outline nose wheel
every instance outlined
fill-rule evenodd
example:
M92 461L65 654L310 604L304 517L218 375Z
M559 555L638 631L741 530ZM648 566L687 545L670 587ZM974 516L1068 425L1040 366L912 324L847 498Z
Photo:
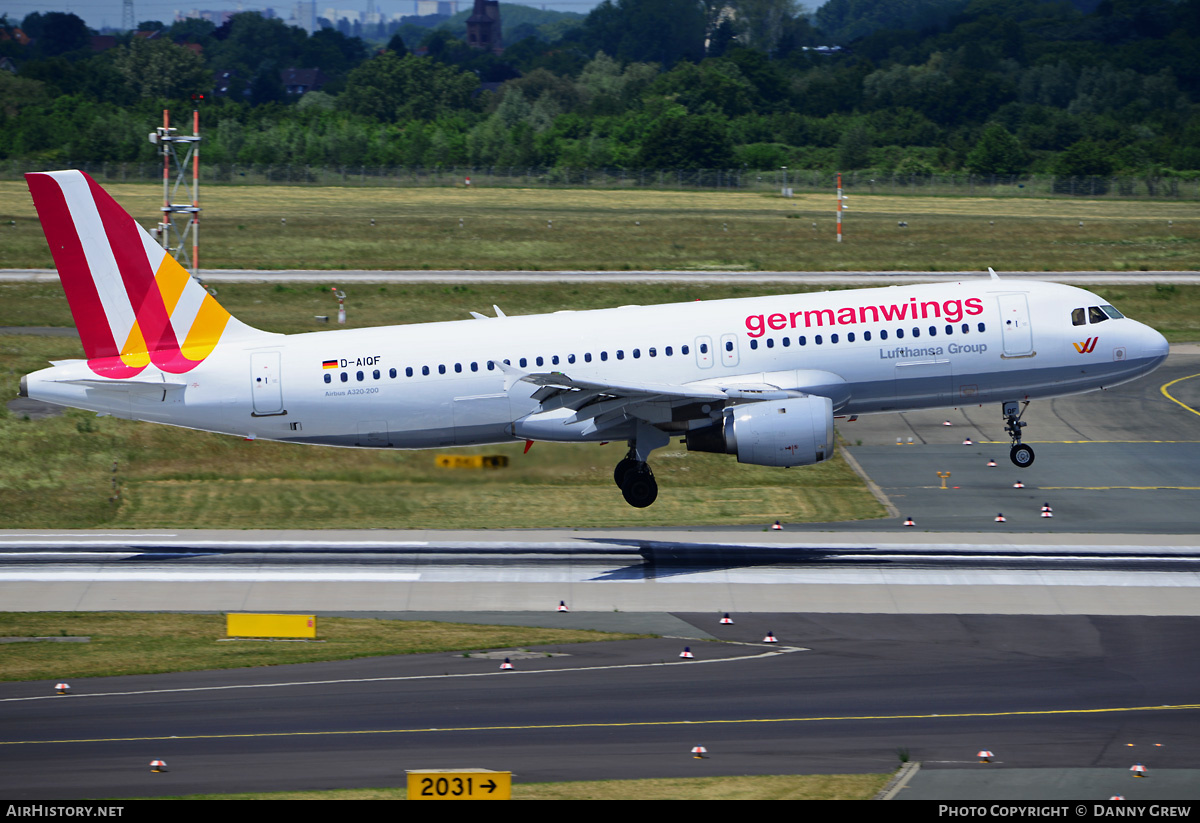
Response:
M1018 443L1013 445L1010 451L1010 459L1013 464L1020 468L1027 468L1034 462L1035 456L1032 448L1027 445Z
M1033 449L1029 446L1022 443L1022 429L1028 424L1020 420L1029 404L1027 400L1018 410L1019 403L1011 401L1003 403L1003 413L1005 417L1005 432L1010 436L1013 445L1010 450L1010 461L1019 468L1027 468L1034 462L1035 456Z

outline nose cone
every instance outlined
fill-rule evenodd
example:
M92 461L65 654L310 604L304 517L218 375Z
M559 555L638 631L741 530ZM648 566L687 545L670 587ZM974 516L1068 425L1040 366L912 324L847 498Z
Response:
M1153 359L1156 366L1162 363L1166 358L1169 353L1169 344L1165 337L1157 331L1147 326L1146 329L1146 340L1144 347L1145 356Z

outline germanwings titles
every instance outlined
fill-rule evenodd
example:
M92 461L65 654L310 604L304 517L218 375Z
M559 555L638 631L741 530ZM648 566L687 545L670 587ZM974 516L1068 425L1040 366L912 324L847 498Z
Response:
M631 506L650 506L659 492L647 458L675 435L691 450L735 454L739 462L782 467L809 465L831 458L834 450L834 416L1000 403L1015 465L1030 466L1034 451L1021 438L1027 401L1110 387L1146 374L1162 363L1169 351L1164 337L1084 290L1050 283L990 278L973 281L510 317L476 314L472 320L287 335L259 331L236 320L194 280L92 179L78 170L26 174L81 339L86 359L56 362L21 379L21 395L116 416L254 438L359 448L422 448L533 440L567 442L626 440L629 449L614 471L614 480Z

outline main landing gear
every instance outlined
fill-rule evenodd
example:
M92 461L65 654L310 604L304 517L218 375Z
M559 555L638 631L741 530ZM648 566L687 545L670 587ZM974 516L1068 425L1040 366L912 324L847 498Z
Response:
M648 463L639 461L634 456L628 456L619 462L614 472L614 480L620 489L627 503L636 508L646 508L657 499L658 487Z
M650 506L657 499L658 487L651 470L646 460L653 449L667 445L669 438L667 434L639 420L636 429L635 437L629 441L629 452L617 465L614 471L614 481L621 490L626 502L633 507L642 508Z
M1010 459L1015 466L1022 468L1028 468L1034 461L1035 457L1033 449L1029 446L1022 443L1021 430L1028 424L1020 420L1029 404L1027 400L1018 412L1019 403L1012 401L1003 403L1003 412L1006 422L1005 431L1010 437L1013 444L1010 451Z

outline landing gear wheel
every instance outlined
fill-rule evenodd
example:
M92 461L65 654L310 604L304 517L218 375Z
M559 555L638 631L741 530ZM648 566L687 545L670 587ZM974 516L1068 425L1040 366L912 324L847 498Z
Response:
M656 500L658 492L657 484L649 467L642 463L627 472L621 487L624 498L629 505L638 508L645 508L649 506Z
M1018 443L1012 446L1010 453L1010 458L1013 464L1021 468L1028 468L1034 461L1035 457L1034 452L1030 446Z
M627 473L637 465L637 461L632 458L626 457L619 462L614 470L614 481L619 488L623 487L623 482Z

